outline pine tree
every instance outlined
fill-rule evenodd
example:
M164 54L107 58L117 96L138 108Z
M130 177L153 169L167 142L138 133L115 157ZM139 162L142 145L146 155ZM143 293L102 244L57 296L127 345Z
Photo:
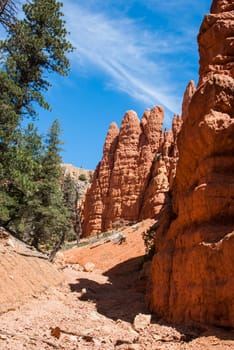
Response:
M10 220L13 215L19 193L18 191L14 199L12 196L11 176L14 165L18 163L17 159L15 157L15 150L17 147L17 142L19 134L17 130L18 122L18 117L15 111L14 102L15 97L20 95L20 89L10 80L8 78L5 72L0 71L0 85L1 89L0 100L0 224L2 225Z
M36 116L34 103L36 102L42 107L50 110L50 106L46 103L42 94L49 88L50 84L44 77L46 72L56 72L63 75L67 75L69 68L69 62L65 54L73 48L66 38L67 33L60 9L62 4L54 0L32 0L23 5L23 10L25 14L25 18L21 20L14 19L13 23L6 29L8 34L7 40L0 42L1 67L0 76L0 87L1 91L0 102L0 204L10 202L8 207L13 209L15 200L18 198L13 198L15 193L19 194L14 182L14 191L10 189L12 178L10 168L14 169L19 166L22 158L16 159L17 154L16 150L22 139L21 131L21 127L24 116ZM0 223L10 219L12 210L8 211L0 207ZM4 13L9 7L12 1L2 1L0 4L0 15ZM1 217L5 219L1 221Z
M66 55L73 48L66 38L67 33L60 9L62 4L54 0L32 0L23 5L25 16L21 21L16 19L6 28L8 35L6 40L0 42L1 67L0 76L0 86L1 90L0 101L0 224L8 227L12 227L25 233L26 231L27 238L32 240L35 246L51 237L51 231L56 235L61 234L63 227L65 232L68 226L67 219L67 212L64 207L57 180L60 172L58 164L60 160L58 148L58 138L56 122L51 130L51 137L48 142L45 156L42 144L42 139L31 124L26 130L22 127L25 117L36 117L35 102L45 109L51 109L44 99L43 93L51 86L46 77L46 73L55 72L65 76L69 70L69 62ZM2 8L0 3L0 17ZM55 219L58 214L58 220Z
M50 109L49 105L44 99L42 92L47 91L51 84L44 78L45 72L55 72L63 75L67 75L69 68L69 61L65 54L73 49L71 44L66 39L67 33L60 9L62 4L54 0L32 0L23 5L23 10L26 17L22 20L16 20L8 29L8 39L1 44L1 50L7 54L5 65L8 76L22 91L21 96L17 97L15 103L16 112L20 115L25 114L32 116L36 114L34 106L35 101L43 108Z
M62 189L64 201L65 204L70 213L70 217L72 221L75 221L75 215L77 198L78 196L75 182L74 181L71 177L69 173L68 175L65 175L62 184Z
M16 137L15 138L15 143L11 142L11 144L7 151L7 155L3 156L7 162L7 166L3 167L5 171L2 171L3 176L0 184L0 224L6 227L19 230L18 224L22 224L28 210L30 213L30 208L28 208L28 200L37 192L39 175L41 170L41 159L43 150L42 143L42 138L38 134L33 124L30 123L25 129L19 128L15 130Z
M33 217L32 212L32 203L36 197L39 190L39 185L41 180L42 166L43 154L44 150L42 137L39 134L33 123L29 123L24 130L20 139L21 140L18 144L15 152L15 156L18 161L17 167L13 168L12 175L16 180L15 183L15 187L21 189L21 200L17 210L17 215L12 217L13 221L11 224L11 228L20 233L21 237L28 241L30 244L30 235L32 228Z
M14 19L16 10L15 1L13 0L0 0L0 23L1 23L5 26L10 26L10 25Z
M78 242L81 234L80 215L78 211L78 201L80 196L79 191L79 187L77 181L73 180L69 173L68 175L64 175L64 178L62 184L62 188L64 203L67 209L68 209L70 221L72 224L73 229L71 232L71 236L67 237L68 240L73 239L77 239L77 243Z
M42 169L37 196L33 196L30 207L31 207L31 214L33 214L33 226L32 230L33 234L32 245L38 248L39 244L47 244L47 248L52 248L58 241L61 245L66 235L71 229L68 211L64 205L63 196L61 188L61 176L62 172L61 167L61 157L59 153L61 150L61 142L59 138L60 129L58 120L55 120L52 125L48 135L45 155L42 162Z

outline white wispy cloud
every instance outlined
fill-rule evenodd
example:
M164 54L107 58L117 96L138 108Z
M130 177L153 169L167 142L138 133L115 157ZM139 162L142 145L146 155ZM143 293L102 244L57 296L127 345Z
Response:
M71 40L77 49L72 58L73 62L73 66L80 65L89 69L98 69L105 73L108 81L108 87L121 91L142 102L150 107L156 104L161 104L171 111L178 113L180 110L181 100L180 102L181 94L177 88L176 81L173 81L175 75L170 73L175 67L175 63L173 59L175 51L180 52L184 51L184 38L177 37L170 33L156 33L145 29L140 22L138 23L127 17L117 17L113 19L107 12L95 12L76 3L71 0L64 3L64 12L68 29L71 34Z

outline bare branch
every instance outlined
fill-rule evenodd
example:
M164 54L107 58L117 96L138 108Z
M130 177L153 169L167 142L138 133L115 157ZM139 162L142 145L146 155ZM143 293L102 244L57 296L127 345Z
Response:
M16 10L16 1L12 0L0 0L0 23L5 26L9 26L15 18Z

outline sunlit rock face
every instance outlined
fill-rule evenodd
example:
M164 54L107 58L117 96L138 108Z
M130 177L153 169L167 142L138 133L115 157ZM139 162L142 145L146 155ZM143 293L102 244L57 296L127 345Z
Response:
M164 115L163 110L159 107L155 107L153 110L146 110L140 122L137 114L133 111L128 111L123 118L120 129L112 122L108 132L104 146L102 159L95 171L93 183L86 196L83 215L83 231L85 236L112 229L113 225L121 221L133 222L138 220L142 204L142 197L149 180L150 170L156 153L160 145L162 134L162 126Z
M217 0L212 3L211 13L204 18L198 38L200 57L200 77L198 85L191 98L178 141L179 159L172 194L171 207L160 218L161 225L155 237L156 253L152 261L151 280L148 291L147 299L152 311L169 321L178 322L192 321L221 326L234 327L234 260L233 256L234 246L234 182L233 178L234 160L234 78L233 73L234 35L234 0ZM169 219L170 223L165 222Z
M188 111L189 105L191 101L193 95L195 91L195 86L194 81L191 80L188 84L186 89L184 95L182 106L182 120L185 121L187 119L188 115Z
M160 211L165 202L173 174L172 168L174 169L176 164L171 161L177 138L177 132L182 122L180 117L174 116L174 130L162 132L162 126L164 117L164 113L162 107L155 107L151 110L146 110L140 122L137 114L133 111L128 111L123 118L119 131L116 124L112 123L109 129L104 146L102 160L98 165L95 172L93 182L86 195L83 213L83 232L84 236L93 235L100 232L104 232L113 229L119 224L124 223L135 222L141 219L150 218L154 218Z

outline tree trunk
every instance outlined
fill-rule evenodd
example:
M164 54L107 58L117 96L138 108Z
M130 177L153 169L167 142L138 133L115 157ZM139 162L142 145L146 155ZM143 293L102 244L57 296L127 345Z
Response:
M55 256L57 252L60 248L64 241L65 237L65 233L63 232L60 237L57 243L56 243L49 256L49 261L52 262L53 262Z

